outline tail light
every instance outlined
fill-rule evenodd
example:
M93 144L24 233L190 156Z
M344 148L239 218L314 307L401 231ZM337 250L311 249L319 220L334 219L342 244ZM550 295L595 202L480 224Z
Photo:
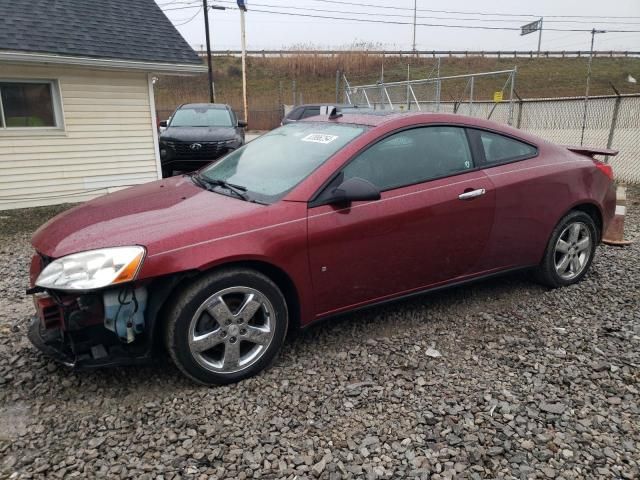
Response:
M595 166L611 180L615 179L614 178L613 171L611 165L601 162L597 160L594 160Z

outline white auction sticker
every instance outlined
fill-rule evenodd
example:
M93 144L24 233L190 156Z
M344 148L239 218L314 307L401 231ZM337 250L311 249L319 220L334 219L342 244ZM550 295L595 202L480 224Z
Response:
M319 143L324 144L328 144L334 141L340 137L333 135L331 135L314 133L310 134L300 140L307 142Z

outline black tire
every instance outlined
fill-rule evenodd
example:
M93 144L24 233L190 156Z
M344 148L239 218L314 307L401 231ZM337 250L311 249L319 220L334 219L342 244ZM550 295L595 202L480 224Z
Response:
M274 282L264 275L254 270L234 268L216 271L199 278L179 293L168 310L165 327L165 340L167 349L176 366L188 377L203 385L220 385L234 383L255 375L270 366L277 356L284 342L288 327L288 310L284 296ZM210 365L207 369L203 364L208 362L208 351L200 353L191 351L189 340L192 336L192 329L203 320L212 322L221 330L212 329L228 338L223 341L218 340L217 335L215 341L220 343L214 349L221 348L223 353L220 361L224 364L230 340L237 338L238 351L249 349L251 354L251 341L245 341L241 329L242 325L235 326L235 320L231 320L231 324L225 327L205 310L199 313L209 299L217 293L235 289L248 289L259 293L266 300L252 317L261 316L266 325L268 319L271 339L268 345L253 345L261 351L260 355L245 367L238 364L239 371L212 371L216 368ZM224 305L229 307L228 311L235 312L226 299ZM250 329L254 320L248 320L245 326ZM259 324L259 328L267 328ZM228 295L242 295L232 293Z
M557 288L567 286L581 281L587 273L591 265L594 258L596 249L600 239L600 233L592 217L584 212L575 210L570 212L564 217L559 222L552 232L545 251L542 261L534 272L537 280L541 283L552 288ZM588 232L590 236L590 246L588 250L584 250L585 255L583 264L581 265L577 275L572 275L570 271L565 272L569 277L564 277L556 270L556 260L560 265L564 259L563 253L556 251L556 247L561 236L565 236L568 228L573 225L585 226L586 230L581 230L580 234ZM572 253L568 254L579 258L581 252L576 251L576 247L573 247Z

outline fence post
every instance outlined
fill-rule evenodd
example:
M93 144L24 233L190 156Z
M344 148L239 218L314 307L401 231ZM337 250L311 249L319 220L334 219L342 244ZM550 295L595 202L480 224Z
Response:
M340 103L339 97L340 87L340 69L336 70L336 79L335 94L336 104Z
M621 96L617 89L611 83L611 86L616 94L616 99L614 105L614 107L610 129L607 142L607 148L611 148L613 141L618 118L620 103L621 105ZM605 156L605 163L609 163L609 156Z
M474 90L474 81L475 77L472 76L470 80L470 88L469 107L469 116L473 116L472 111L473 104Z
M523 107L524 103L522 99L520 97L518 104L518 114L516 124L516 128L520 129L521 128L521 124Z
M297 105L297 93L296 84L296 80L293 80L292 83L293 101L293 105Z
M280 118L281 121L284 117L284 113L283 94L283 81L281 80L279 81L278 100L278 106Z
M513 99L514 94L518 101L518 114L516 120L516 128L521 129L522 113L523 109L524 101L517 92L514 87L511 98Z

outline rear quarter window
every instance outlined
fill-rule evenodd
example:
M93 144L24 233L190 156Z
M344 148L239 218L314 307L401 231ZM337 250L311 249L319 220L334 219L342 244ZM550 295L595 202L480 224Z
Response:
M301 119L310 118L308 117L316 116L320 115L320 107L318 106L316 107L307 107L304 111L303 116L302 114Z
M286 117L287 119L292 120L299 120L301 115L304 111L304 107L297 107L292 110Z
M475 130L474 133L477 137L476 145L483 150L486 165L495 165L530 158L537 155L537 148L527 143L502 135L486 131Z

